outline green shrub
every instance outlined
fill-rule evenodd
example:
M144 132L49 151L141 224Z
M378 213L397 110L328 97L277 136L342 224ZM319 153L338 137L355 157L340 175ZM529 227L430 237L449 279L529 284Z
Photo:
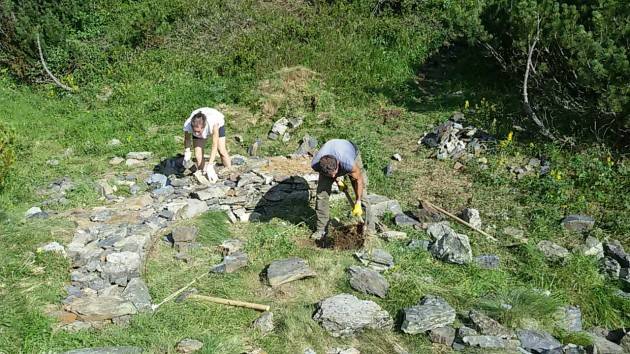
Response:
M15 140L13 132L6 127L0 123L0 188L1 190L5 177L8 175L10 168L14 161L14 144Z

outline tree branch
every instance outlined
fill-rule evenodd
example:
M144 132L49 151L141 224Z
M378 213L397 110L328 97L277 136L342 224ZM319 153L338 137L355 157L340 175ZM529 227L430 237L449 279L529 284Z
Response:
M540 129L542 134L547 137L553 140L556 140L552 133L545 127L544 123L540 120L531 106L528 95L528 82L530 70L535 71L532 62L532 56L534 52L536 45L540 38L540 24L541 20L539 16L537 19L537 26L536 33L533 40L528 40L528 53L526 67L523 82L523 106L524 110L527 115Z
M56 78L48 68L44 59L41 47L39 34L38 32L36 36L37 41L37 45L41 63L45 71L48 75L54 82L57 86L67 91L72 92L74 91L74 89L63 84L60 80Z

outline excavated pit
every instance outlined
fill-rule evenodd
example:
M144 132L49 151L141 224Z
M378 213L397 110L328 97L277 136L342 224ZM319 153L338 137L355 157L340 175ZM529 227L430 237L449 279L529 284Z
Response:
M346 225L335 227L330 227L327 237L318 242L318 247L327 248L338 250L350 250L361 249L365 242L365 235L363 231L364 227L364 223L359 223L357 224Z

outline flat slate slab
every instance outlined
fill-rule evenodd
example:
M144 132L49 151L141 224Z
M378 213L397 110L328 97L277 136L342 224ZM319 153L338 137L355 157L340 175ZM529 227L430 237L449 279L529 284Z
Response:
M351 266L348 270L350 277L350 284L353 289L364 293L378 296L384 298L387 294L389 288L389 284L383 276L376 271L371 269L357 266Z
M305 278L316 276L316 272L312 271L305 260L298 258L291 258L287 259L273 261L267 268L267 278L269 283L272 287L276 287L286 283Z
M446 326L451 324L455 321L456 314L455 310L442 298L430 295L426 295L417 305L404 309L404 317L401 329L404 333L413 334L422 333L426 331Z
M133 303L118 296L106 296L94 297L75 298L68 306L68 310L77 314L80 319L87 321L93 321L110 320L117 317L128 315L136 314L137 312L136 308Z
M322 300L318 305L318 309L313 318L317 322L334 337L343 337L350 336L362 332L365 328L374 329L382 329L387 330L391 329L393 325L393 321L388 312L384 310L377 304L371 301L361 300L354 296L349 294L340 294Z

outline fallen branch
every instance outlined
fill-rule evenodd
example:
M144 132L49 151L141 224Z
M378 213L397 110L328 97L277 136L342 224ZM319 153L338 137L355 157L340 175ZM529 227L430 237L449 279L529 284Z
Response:
M498 240L492 236L476 227L458 217L439 207L425 200L421 200L422 203L427 205L432 208L448 216L461 224L467 226L477 232L483 235L490 240L497 242Z
M74 89L64 84L58 79L54 76L47 66L47 65L44 59L43 54L41 47L40 38L39 34L37 34L36 37L37 41L37 45L41 63L45 71L48 75L54 82L57 86L61 88L70 92L74 92Z
M192 294L187 297L193 299L202 300L210 302L217 303L230 306L240 307L252 309L260 311L270 311L270 305L265 305L240 301L207 296L195 294Z
M526 67L523 82L523 106L524 110L527 115L540 129L542 134L547 137L553 140L556 140L553 134L545 127L544 123L540 120L531 106L528 95L528 82L530 70L535 71L534 65L532 63L532 56L536 45L540 38L540 24L541 20L538 16L537 22L537 26L536 33L533 39L528 41L528 43L531 42L528 47L528 53Z

